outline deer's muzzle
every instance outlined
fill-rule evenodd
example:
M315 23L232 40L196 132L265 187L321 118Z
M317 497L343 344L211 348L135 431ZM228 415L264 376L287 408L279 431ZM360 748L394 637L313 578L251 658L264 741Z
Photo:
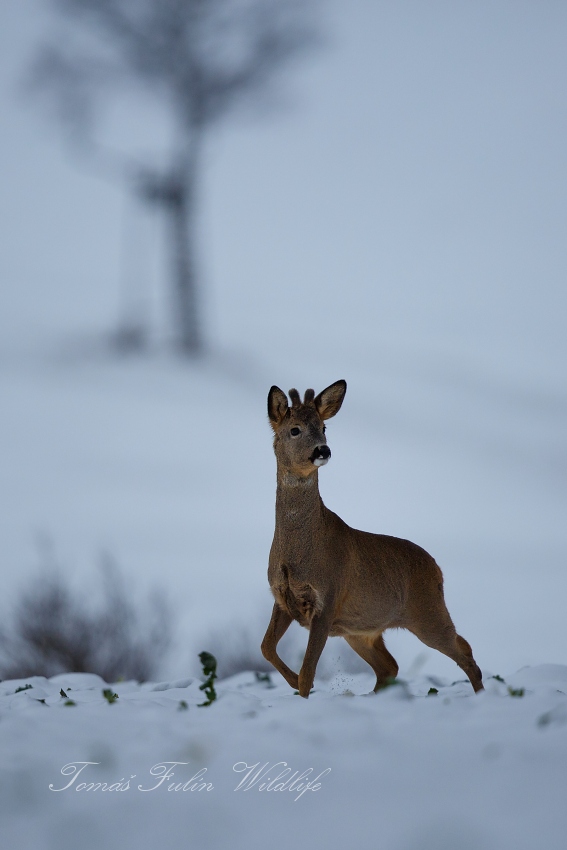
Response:
M322 445L315 448L310 458L311 462L318 467L326 464L331 456L331 451L327 445Z

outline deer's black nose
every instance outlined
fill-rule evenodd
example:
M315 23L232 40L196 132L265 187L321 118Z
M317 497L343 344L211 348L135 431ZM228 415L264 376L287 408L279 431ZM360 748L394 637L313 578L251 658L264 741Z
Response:
M327 446L316 446L313 450L313 454L311 455L311 459L314 463L317 460L328 460L331 456L331 449Z
M331 455L331 452L327 445L316 446L310 458L311 462L317 467L319 467L327 463Z

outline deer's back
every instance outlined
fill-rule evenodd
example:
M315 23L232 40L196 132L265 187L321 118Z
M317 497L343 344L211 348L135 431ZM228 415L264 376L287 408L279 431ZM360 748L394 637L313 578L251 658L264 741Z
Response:
M410 626L418 610L428 609L435 610L443 598L443 580L441 571L435 561L425 550L408 540L386 535L374 534L349 528L349 556L344 568L345 576L341 595L337 601L336 614L331 635L357 634L371 634L389 628Z

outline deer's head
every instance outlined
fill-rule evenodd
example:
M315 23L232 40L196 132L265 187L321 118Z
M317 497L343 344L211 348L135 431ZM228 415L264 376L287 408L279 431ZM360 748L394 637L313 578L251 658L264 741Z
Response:
M289 390L290 405L284 392L278 386L272 386L268 396L268 416L274 432L274 449L278 463L285 470L297 476L306 478L311 475L321 466L327 463L331 455L326 439L324 422L335 415L340 410L346 391L346 381L340 380L325 389L316 398L314 390L307 389L302 403L296 389Z

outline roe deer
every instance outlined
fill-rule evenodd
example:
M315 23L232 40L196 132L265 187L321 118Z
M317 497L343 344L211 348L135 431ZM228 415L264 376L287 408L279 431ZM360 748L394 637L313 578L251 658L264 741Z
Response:
M426 644L452 658L467 675L475 692L483 689L482 676L466 640L457 633L445 604L441 569L427 552L408 540L353 529L323 504L318 487L318 468L328 462L331 452L327 445L324 422L340 410L346 391L346 382L341 380L326 388L316 397L313 389L306 390L302 404L296 388L289 391L291 408L284 391L273 385L268 395L268 415L274 434L274 449L277 461L276 526L269 559L268 580L275 599L271 620L262 643L262 654L303 697L308 698L313 683L317 664L328 636L342 636L376 673L376 692L398 673L398 665L385 646L382 634L387 628L407 628ZM309 638L301 670L297 676L278 656L276 646L294 619L309 630Z

